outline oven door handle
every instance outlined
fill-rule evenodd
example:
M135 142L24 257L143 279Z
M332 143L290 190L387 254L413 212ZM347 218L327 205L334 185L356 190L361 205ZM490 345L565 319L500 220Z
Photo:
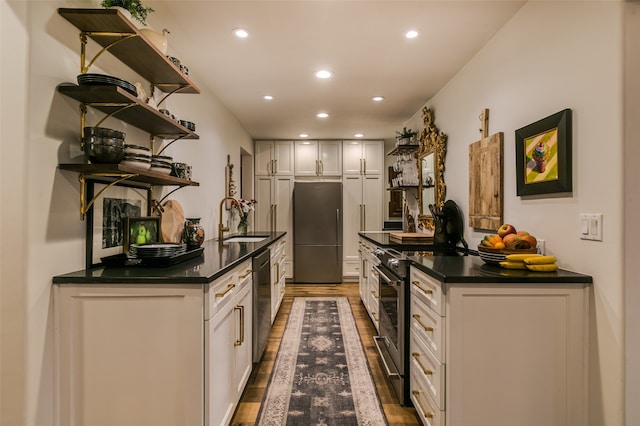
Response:
M373 336L373 339L385 369L388 377L400 377L400 374L396 372L391 372L391 371L386 361L379 344L378 341L383 339L383 337L379 336Z
M392 279L386 274L376 265L373 266L373 267L377 272L382 279L386 282L392 285L396 285L397 281L397 280Z

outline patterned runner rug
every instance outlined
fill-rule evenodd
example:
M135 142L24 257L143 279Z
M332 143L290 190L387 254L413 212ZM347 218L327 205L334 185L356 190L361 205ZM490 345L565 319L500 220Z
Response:
M321 426L330 425L367 425L378 426L387 424L366 359L347 297L296 297L293 302L292 308L258 418L258 425L298 425Z

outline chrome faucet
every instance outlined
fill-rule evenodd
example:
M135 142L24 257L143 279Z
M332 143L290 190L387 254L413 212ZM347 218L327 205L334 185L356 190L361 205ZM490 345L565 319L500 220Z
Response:
M230 200L232 205L236 207L242 215L242 208L239 201L232 197L226 197L221 200L219 208L219 217L218 234L218 238L219 242L222 242L224 234L224 232L228 232L230 228L223 226L222 212L222 208L225 201Z

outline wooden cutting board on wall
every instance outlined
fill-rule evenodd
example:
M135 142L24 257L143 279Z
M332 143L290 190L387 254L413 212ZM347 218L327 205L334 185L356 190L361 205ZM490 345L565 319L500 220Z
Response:
M481 115L482 127L482 136L481 140L471 144L469 148L469 225L476 229L491 230L496 231L503 222L503 148L504 134L501 132L488 136L488 111L486 108Z

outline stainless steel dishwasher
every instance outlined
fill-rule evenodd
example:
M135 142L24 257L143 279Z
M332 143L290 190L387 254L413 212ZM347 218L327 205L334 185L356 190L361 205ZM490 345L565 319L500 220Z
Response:
M268 249L253 257L253 357L253 362L258 363L263 355L271 328L271 288L270 255L270 249Z

